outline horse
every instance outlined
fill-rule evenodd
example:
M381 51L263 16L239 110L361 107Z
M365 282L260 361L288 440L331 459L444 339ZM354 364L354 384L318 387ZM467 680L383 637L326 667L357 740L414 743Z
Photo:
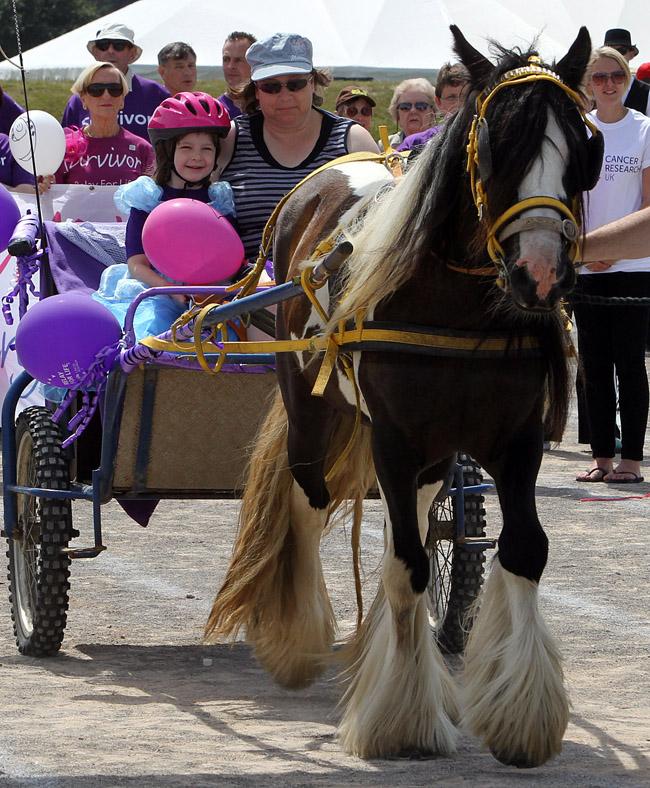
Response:
M359 504L376 476L385 515L382 580L368 614L343 649L347 682L338 734L345 751L366 758L454 753L459 725L479 736L500 762L527 767L540 765L559 752L569 716L560 653L538 610L538 586L547 561L548 541L535 509L535 486L546 434L561 435L566 420L569 385L567 338L559 301L575 284L574 254L581 215L581 194L595 185L602 156L602 139L588 134L579 91L592 46L584 27L563 58L546 66L533 49L510 51L496 44L497 65L469 44L457 27L451 26L455 50L472 77L467 101L395 186L383 163L339 163L319 173L289 196L278 215L272 256L279 282L299 275L314 249L331 237L349 236L355 249L339 273L310 298L301 296L278 305L277 338L325 337L327 352L300 351L277 354L279 390L256 439L242 502L239 529L227 574L212 607L205 633L208 643L244 631L259 660L284 687L304 687L323 671L334 641L335 621L322 573L318 544L335 511L346 502L356 502L352 542L358 541ZM460 447L475 457L494 479L503 518L498 547L466 647L462 693L449 672L431 631L425 591L431 573L424 543L431 504L442 489ZM360 340L345 347L342 331Z

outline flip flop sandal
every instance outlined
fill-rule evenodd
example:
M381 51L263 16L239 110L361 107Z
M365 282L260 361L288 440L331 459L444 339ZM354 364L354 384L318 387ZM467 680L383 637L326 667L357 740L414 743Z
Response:
M604 482L604 476L611 472L601 467L596 467L586 471L583 475L576 477L576 481L582 483L599 483Z
M628 478L616 479L604 479L603 482L610 484L632 484L641 483L645 480L643 477L638 475L633 472L623 471L613 471L614 474L619 475L623 475Z

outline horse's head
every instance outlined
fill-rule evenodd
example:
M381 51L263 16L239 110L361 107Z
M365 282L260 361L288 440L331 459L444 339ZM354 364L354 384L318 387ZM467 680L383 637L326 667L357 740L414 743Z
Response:
M471 74L472 91L464 112L467 125L472 121L468 149L468 168L473 198L485 228L488 250L517 306L526 310L543 311L551 309L575 284L574 262L581 225L582 193L594 187L599 175L603 148L601 135L596 132L589 138L579 88L591 53L591 43L587 29L583 27L566 55L557 63L545 66L533 50L525 53L507 51L499 46L500 58L496 67L468 43L456 27L452 26L456 52Z

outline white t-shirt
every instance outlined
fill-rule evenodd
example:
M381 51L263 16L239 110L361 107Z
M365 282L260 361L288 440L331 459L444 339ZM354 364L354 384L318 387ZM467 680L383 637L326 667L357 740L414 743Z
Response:
M619 121L610 124L599 120L595 111L589 113L589 117L604 135L604 156L599 181L591 191L585 194L586 231L592 230L636 211L641 207L642 195L642 171L650 166L650 118L635 110L628 109L626 115ZM621 271L650 272L650 257L631 260L619 260L605 272L593 272L583 267L579 274L605 273Z

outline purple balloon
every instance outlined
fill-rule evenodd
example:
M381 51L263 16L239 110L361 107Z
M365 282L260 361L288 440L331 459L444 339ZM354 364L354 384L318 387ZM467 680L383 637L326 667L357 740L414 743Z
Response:
M94 360L97 353L121 338L122 332L119 322L107 308L92 299L89 295L71 292L49 297L34 304L27 312L19 324L15 341L18 361L25 370L37 380L43 383L68 388L75 388Z
M20 211L11 193L0 183L0 251L5 250L13 234L16 225L20 218Z

